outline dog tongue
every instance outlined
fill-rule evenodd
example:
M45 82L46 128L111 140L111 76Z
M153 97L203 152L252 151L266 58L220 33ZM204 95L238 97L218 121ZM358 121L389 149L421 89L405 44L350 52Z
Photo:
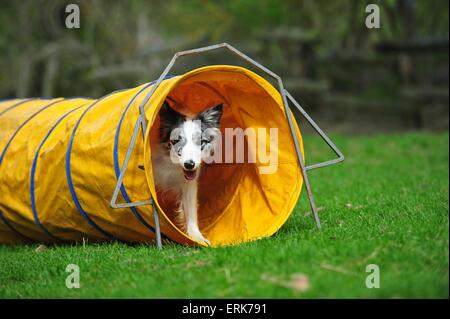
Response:
M195 179L196 175L196 171L190 171L184 170L184 175L187 180L191 180Z

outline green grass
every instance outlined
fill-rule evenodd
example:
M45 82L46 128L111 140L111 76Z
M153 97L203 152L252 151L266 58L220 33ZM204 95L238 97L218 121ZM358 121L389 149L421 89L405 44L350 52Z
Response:
M232 298L244 297L299 298L323 297L328 298L379 298L430 297L449 298L449 225L448 134L420 134L419 133L365 137L335 136L336 142L347 156L343 164L310 172L311 180L318 205L321 209L322 231L317 230L310 215L304 191L293 215L275 236L239 246L210 249L196 249L173 245L166 246L162 252L147 246L130 246L116 243L112 244L51 247L41 252L35 252L36 246L0 247L0 297L26 298L45 297L68 298L105 297ZM329 159L330 154L317 138L308 136L305 141L309 160ZM70 263L78 264L81 270L81 289L69 289L65 288L66 266ZM380 267L381 285L380 289L369 289L365 287L366 264L376 264ZM287 284L293 275L302 273L309 279L310 287L304 291L294 289Z

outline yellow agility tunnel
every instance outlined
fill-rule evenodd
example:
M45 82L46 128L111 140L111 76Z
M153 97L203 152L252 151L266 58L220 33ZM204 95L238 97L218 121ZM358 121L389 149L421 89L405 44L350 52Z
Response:
M151 205L117 209L110 208L110 202L139 112L139 105L155 83L148 83L138 87L115 92L96 100L86 98L26 99L0 102L0 243L44 242L87 241L96 242L116 239L128 242L154 242L155 236ZM295 148L280 93L268 82L260 76L247 69L235 66L218 65L199 68L179 76L168 78L162 81L145 106L145 116L148 122L145 138L137 138L122 185L119 200L125 202L153 198L158 209L162 238L184 244L198 245L174 225L172 209L155 190L150 159L152 146L156 141L159 124L158 111L167 97L193 112L199 112L216 103L225 104L220 128L278 128L277 171L272 174L258 174L259 163L226 163L209 164L200 177L198 204L200 230L213 246L245 242L274 234L285 222L293 210L300 193L303 180ZM301 144L301 135L295 124L298 139Z

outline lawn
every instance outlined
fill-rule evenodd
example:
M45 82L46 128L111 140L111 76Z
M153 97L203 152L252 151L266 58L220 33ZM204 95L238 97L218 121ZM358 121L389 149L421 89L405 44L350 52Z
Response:
M334 136L335 141L346 156L346 161L339 165L310 172L311 181L322 220L322 230L318 231L308 210L308 205L304 190L292 216L275 236L239 246L211 249L196 249L167 244L161 252L151 246L130 246L118 243L97 245L81 245L53 247L36 251L37 245L17 247L0 246L0 297L7 298L110 298L203 298L317 298L362 298L449 297L449 164L448 134L429 134L410 133L406 134L354 137ZM304 140L309 161L327 159L331 155L319 139L308 135ZM80 266L81 286L78 290L65 288L66 266L71 263ZM368 289L365 284L367 264L377 264L380 271L380 288Z

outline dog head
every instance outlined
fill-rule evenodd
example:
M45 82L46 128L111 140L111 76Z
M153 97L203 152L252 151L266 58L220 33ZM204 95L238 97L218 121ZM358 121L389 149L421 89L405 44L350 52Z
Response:
M220 121L223 110L223 104L219 104L204 111L194 117L188 117L172 109L167 102L164 102L160 112L160 142L168 147L170 154L170 158L172 162L180 166L184 173L185 180L196 180L197 172L204 158L213 154L217 141L220 136Z

